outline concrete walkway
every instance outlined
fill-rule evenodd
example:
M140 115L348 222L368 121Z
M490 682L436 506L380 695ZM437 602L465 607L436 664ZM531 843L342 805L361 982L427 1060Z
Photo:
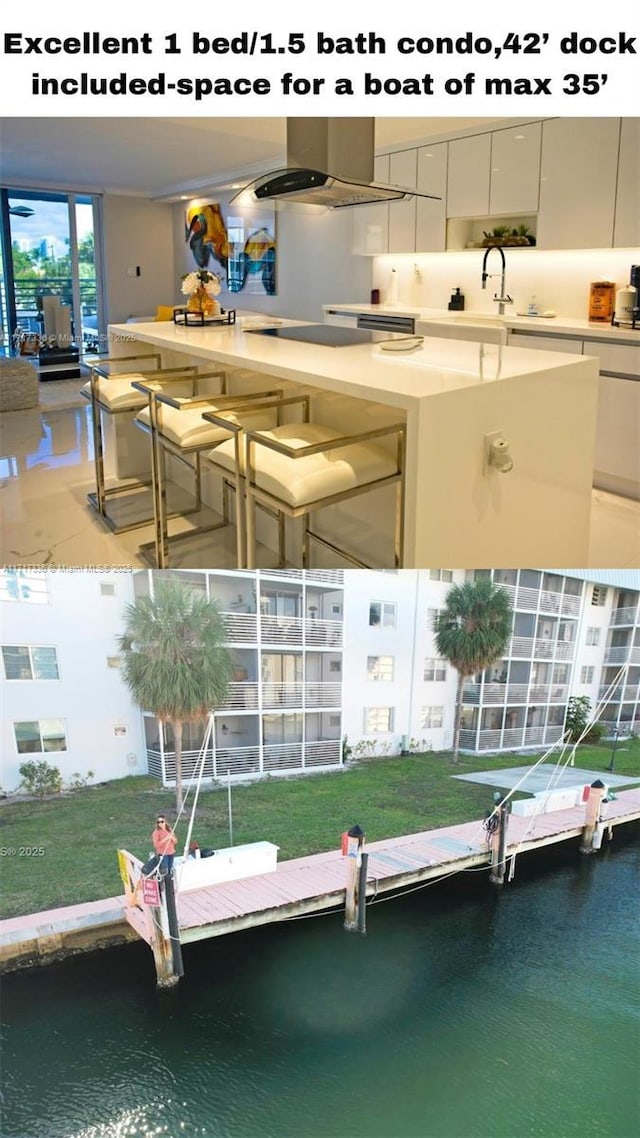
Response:
M554 765L546 762L532 771L529 766L523 766L476 772L468 774L451 776L457 779L498 788L511 790L522 778L524 780L518 789L531 794L547 791L551 778L554 789L588 785L599 779L611 788L629 786L640 783L639 777L622 776L612 773L567 766L556 775Z

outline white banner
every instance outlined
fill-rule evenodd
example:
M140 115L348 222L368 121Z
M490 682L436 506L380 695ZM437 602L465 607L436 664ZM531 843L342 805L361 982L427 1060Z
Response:
M631 5L616 11L605 6L543 1L529 6L500 0L481 5L464 0L447 6L377 4L328 0L312 6L258 2L204 6L115 1L102 5L32 1L24 5L5 5L0 47L0 109L5 116L316 116L320 115L427 116L616 116L638 114L638 9Z

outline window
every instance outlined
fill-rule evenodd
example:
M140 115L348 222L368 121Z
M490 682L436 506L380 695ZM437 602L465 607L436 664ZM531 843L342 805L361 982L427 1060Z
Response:
M57 664L56 648L51 647L3 646L2 651L5 679L10 680L43 680L59 678Z
M342 660L329 660L329 672L340 673L342 672Z
M581 678L580 682L583 684L591 684L593 681L594 667L590 666L584 666L581 670Z
M115 669L120 668L121 664L121 658L118 656L107 656L107 667L111 669Z
M434 681L441 682L446 680L446 660L435 658L425 658L424 675L424 680L429 682Z
M14 728L17 750L19 754L43 753L67 751L67 745L65 725L63 719L52 719L48 720L15 722Z
M115 596L115 586L113 583L105 582L100 582L100 591L101 595L106 596Z
M421 711L421 728L425 729L430 728L441 728L443 725L443 714L444 710L442 706L431 706L429 707L423 707Z
M598 646L600 639L600 628L596 626L591 626L587 628L586 639L586 645L591 646Z
M369 619L369 625L373 627L396 628L396 604L392 603L376 601L370 602Z
M599 585L594 585L592 591L592 598L591 602L593 606L604 606L606 602L608 589L606 587Z
M44 571L40 573L33 571L4 569L0 578L0 599L5 600L44 604L48 603L48 574Z
M394 680L394 657L390 656L369 656L367 659L367 666L368 680L377 681L384 681L389 682Z
M367 734L391 732L393 729L393 713L394 709L389 707L365 708L364 725L364 730Z
M453 571L448 569L431 569L429 572L429 579L446 582L451 582L453 579Z
M439 615L441 610L437 608L427 608L427 622L429 631L434 631L436 621Z

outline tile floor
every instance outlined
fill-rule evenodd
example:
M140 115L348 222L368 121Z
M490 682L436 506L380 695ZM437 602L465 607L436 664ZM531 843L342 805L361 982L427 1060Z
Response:
M2 509L1 554L3 564L76 565L142 565L137 548L153 539L152 525L117 535L110 533L86 502L86 494L94 488L93 456L90 407L79 394L81 383L74 381L42 383L41 408L31 411L9 412L0 416L0 484ZM599 491L593 491L591 543L587 567L640 568L640 503ZM200 548L196 542L177 547L172 562L175 566L198 565L225 568L235 565L234 530L228 529L202 538Z

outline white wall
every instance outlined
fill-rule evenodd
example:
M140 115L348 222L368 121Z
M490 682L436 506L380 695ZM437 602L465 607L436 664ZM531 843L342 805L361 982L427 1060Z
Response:
M343 705L343 731L352 747L364 738L375 741L379 749L388 747L388 753L398 753L404 738L424 740L435 750L446 749L452 742L454 708L457 677L455 671L448 666L446 682L424 682L424 659L437 656L427 609L443 607L450 583L431 581L427 571L404 570L400 572L346 571L344 578L345 600L345 640L343 664L345 689L349 693ZM364 729L364 710L368 707L394 707L394 730L388 734L366 736ZM396 628L373 627L369 626L369 607L371 600L396 604ZM367 664L368 656L393 656L395 665L393 681L368 680ZM421 725L422 707L444 706L443 728L423 729ZM456 571L453 576L456 584L464 580L464 571Z
M592 280L613 280L619 288L628 283L630 266L638 262L639 250L549 250L506 248L506 290L516 304L507 307L507 313L525 312L530 295L535 292L540 311L553 308L559 316L588 320L589 288ZM432 308L446 308L455 287L460 286L465 296L465 308L475 312L492 313L498 310L493 298L500 285L500 278L487 281L487 289L482 291L481 278L484 249L467 251L373 257L373 285L380 289L383 304L389 284L391 268L398 269L398 303ZM491 273L500 272L500 261L498 253L491 253L487 269ZM331 297L331 303L347 303L347 298L337 294ZM416 265L421 276L419 280L415 270Z
M322 304L330 302L337 296L344 303L369 302L372 266L368 258L354 257L351 252L352 240L351 209L328 211L318 214L311 211L295 211L286 208L276 212L277 266L277 294L271 297L258 293L241 292L232 294L224 290L219 299L223 306L262 312L272 315L322 322ZM174 228L177 300L182 299L179 294L180 276L196 267L185 238L185 209L204 198L178 203L174 208ZM213 199L221 204L225 220L230 194L220 194ZM208 267L214 272L220 272L219 263L211 261Z
M24 760L45 760L59 768L65 782L76 772L84 776L92 769L98 781L146 772L147 767L141 715L132 703L118 670L107 666L107 657L117 655L116 635L121 627L124 604L133 599L130 571L87 572L60 569L47 573L49 604L2 602L2 643L6 645L53 646L57 649L59 680L13 680L4 682L0 783L4 790L14 790L20 782L19 767ZM66 721L67 752L18 755L13 727L14 722L58 718ZM101 596L101 582L115 585L115 596ZM126 728L126 735L115 735L115 728Z
M106 193L103 199L105 304L106 302L106 324L126 321L131 316L154 315L158 305L171 305L179 299L179 275L175 268L173 233L173 206L143 198ZM140 276L128 276L128 270L138 267L142 270Z

